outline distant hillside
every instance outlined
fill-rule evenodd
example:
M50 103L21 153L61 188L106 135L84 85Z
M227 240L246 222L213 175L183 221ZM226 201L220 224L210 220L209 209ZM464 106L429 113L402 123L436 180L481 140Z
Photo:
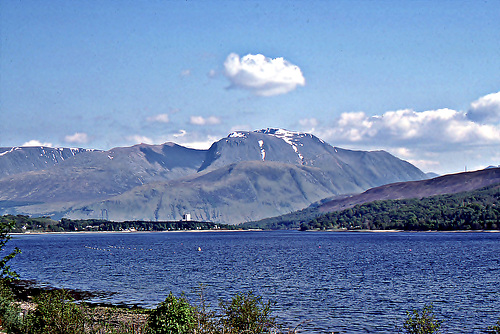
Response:
M306 223L315 218L329 212L337 212L367 203L392 199L417 199L444 194L451 194L475 190L484 187L500 183L500 168L489 168L484 170L479 171L446 175L428 180L404 182L390 184L370 189L363 193L357 195L345 196L339 196L329 201L323 201L309 208L281 216L269 218L259 221L247 223L244 227L281 228L298 228L301 223Z
M327 213L308 222L301 223L300 230L319 229L345 229L349 230L366 229L384 230L388 229L425 231L430 230L446 231L459 230L500 230L500 183L478 190L421 198L398 200L390 200L376 201L360 205L341 211Z
M393 182L425 179L426 175L414 166L383 151L366 152L346 150L331 146L313 135L279 129L266 129L252 132L244 131L234 132L213 144L209 150L194 150L172 143L115 148L107 151L77 149L17 148L4 148L0 154L0 166L6 166L0 175L0 214L20 214L54 217L124 220L175 220L188 213L200 220L231 224L278 215L305 208L319 200L342 194L361 192L372 187Z
M204 174L169 182L144 185L107 200L71 210L67 215L76 218L89 218L99 216L104 209L111 220L139 219L158 220L173 220L180 219L184 213L189 212L194 219L235 224L294 211L308 206L312 203L330 195L335 192L343 191L345 187L350 188L350 184L340 179L338 183L332 181L333 176L316 168L271 162L247 161L229 165Z
M432 179L420 181L394 183L370 189L361 194L339 199L332 200L321 205L318 210L323 213L328 212L337 211L353 207L354 205L361 204L378 200L416 198L420 198L443 194L450 194L478 189L493 184L500 183L500 168L490 168L484 170L462 173L446 175Z

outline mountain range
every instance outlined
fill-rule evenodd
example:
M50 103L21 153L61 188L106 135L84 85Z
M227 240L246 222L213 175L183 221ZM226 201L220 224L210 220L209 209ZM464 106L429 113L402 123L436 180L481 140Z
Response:
M120 147L105 151L74 148L24 147L0 147L0 214L22 214L60 218L102 218L112 220L180 220L185 213L190 213L193 219L233 224L275 216L302 209L320 200L338 195L359 193L371 188L390 183L426 179L426 175L416 167L383 151L353 151L332 146L311 134L269 128L256 131L236 131L217 141L207 150L190 149L173 143L158 145L141 144L130 147Z

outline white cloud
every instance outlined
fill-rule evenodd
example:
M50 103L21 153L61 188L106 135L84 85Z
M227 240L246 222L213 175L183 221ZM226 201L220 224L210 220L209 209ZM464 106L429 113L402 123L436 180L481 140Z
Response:
M465 113L449 109L432 110L421 112L405 109L406 110L390 111L381 115L369 116L363 112L343 113L334 123L333 127L318 130L325 138L342 142L365 143L365 144L378 143L390 144L390 146L398 146L404 143L439 145L447 143L471 145L480 143L487 144L500 143L500 127L475 123L466 117Z
M177 138L185 136L188 133L185 130L181 129L178 133L174 134L173 135L174 138Z
M190 124L197 125L214 125L219 124L222 122L221 121L218 117L214 116L210 116L206 118L205 118L201 116L191 116L190 119Z
M145 119L149 122L153 122L168 123L169 121L169 115L167 114L157 114L159 115L150 116Z
M46 142L43 143L37 140L28 140L30 141L26 142L20 146L27 147L42 146L47 147L51 147L53 146L52 143Z
M235 125L231 127L229 133L235 132L238 131L250 131L255 130L250 126L252 125L246 124L241 124L239 125Z
M318 127L319 121L315 118L307 118L299 120L299 125L303 128L309 128L314 129L317 125Z
M431 160L413 160L411 159L407 161L420 169L425 170L432 170L440 166L440 162L439 161Z
M181 72L181 76L186 77L184 76L189 76L191 75L191 71L190 69L186 69Z
M500 142L500 124L477 122L471 115L471 110L482 113L478 119L491 121L495 119L497 104L499 96L495 93L483 97L472 103L470 111L459 111L448 109L429 110L420 112L409 109L390 111L377 115L368 115L363 112L343 113L329 124L319 123L312 132L317 136L336 146L360 150L382 149L392 153L400 158L407 159L412 163L421 168L442 173L463 171L465 166L496 165L500 163L498 156L498 146ZM302 124L308 124L305 120Z
M199 132L189 132L189 133L185 130L181 129L178 133L172 134L167 136L162 139L162 142L169 141L173 141L178 144L189 148L198 149L207 149L216 141L221 138L212 135L202 134Z
M207 140L201 141L188 141L181 144L181 145L186 147L200 150L204 150L210 148L210 146L218 139L210 138L205 139Z
M396 156L405 158L412 157L413 155L412 151L410 149L403 147L397 147L399 148L394 148L391 150Z
M88 135L85 133L84 133L77 132L72 135L69 135L65 136L65 141L69 143L82 144L87 143L89 140Z
M290 63L281 57L272 59L260 54L255 55L249 54L241 58L236 53L231 53L225 61L224 65L226 77L230 80L232 87L248 90L254 94L260 96L270 96L288 93L293 90L298 86L305 86L305 80L299 67Z
M307 119L303 119L299 120L299 124L304 127L314 127L318 125L318 120L315 118L305 118Z
M207 73L209 74L207 74L209 78L215 78L217 75L218 74L216 70L212 69Z
M496 92L498 93L493 93L480 98L472 103L467 114L467 116L470 120L483 123L496 123L500 122L500 92Z
M143 143L146 144L152 144L154 143L153 139L150 138L145 136L139 135L131 135L133 136L128 136L126 139L131 142L135 144Z

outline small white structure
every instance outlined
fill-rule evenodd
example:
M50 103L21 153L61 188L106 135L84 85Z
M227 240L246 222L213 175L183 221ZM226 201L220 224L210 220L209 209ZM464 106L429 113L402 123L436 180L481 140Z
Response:
M182 221L191 221L191 214L189 213L187 213L183 215Z

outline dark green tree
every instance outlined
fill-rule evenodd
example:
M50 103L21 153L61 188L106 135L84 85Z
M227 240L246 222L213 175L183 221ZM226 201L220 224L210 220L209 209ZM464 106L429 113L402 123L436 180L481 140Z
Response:
M13 270L12 271L8 262L15 257L15 255L21 252L17 247L11 252L1 258L5 250L5 246L11 238L10 233L15 226L15 221L5 220L7 221L0 221L0 279L5 280L11 280L19 277Z
M66 290L56 290L40 294L41 295L35 297L34 301L36 305L36 309L27 315L24 327L26 333L39 334L67 334L84 333L85 329L85 317L82 306L73 303L73 299Z
M426 334L439 333L442 321L436 320L433 312L433 308L432 304L428 305L425 305L422 310L412 310L411 312L407 312L407 318L404 323L403 328L403 333L410 334Z
M271 309L272 303L269 301L266 303L262 301L262 297L254 295L252 291L247 293L241 293L236 295L228 302L221 301L220 306L223 311L224 316L222 321L226 332L229 333L249 333L254 334L267 333L276 327L276 319L271 316L272 311Z
M486 333L491 334L500 334L500 318L496 323L496 324L487 328Z
M158 307L151 312L148 318L147 324L148 328L148 333L153 334L181 334L194 333L197 324L197 320L195 316L195 309L185 297L175 297L171 292L165 300L158 305Z

